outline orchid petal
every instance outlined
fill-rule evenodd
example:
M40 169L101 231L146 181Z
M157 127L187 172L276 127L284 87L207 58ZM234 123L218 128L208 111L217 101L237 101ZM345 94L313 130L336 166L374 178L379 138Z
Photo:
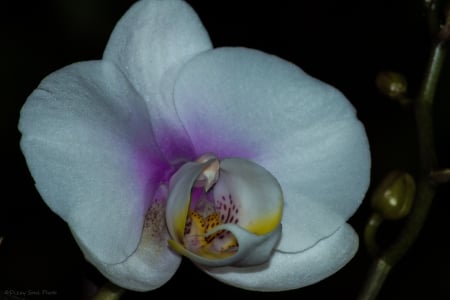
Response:
M196 153L213 152L220 157L241 157L249 159L262 166L275 176L280 183L284 194L283 233L278 249L287 252L296 252L309 248L319 240L335 232L357 209L368 187L370 171L370 156L367 138L362 124L357 120L354 109L341 93L328 85L309 76L296 66L279 58L255 50L239 48L219 48L201 54L189 61L180 73L176 83L174 95L177 112L192 140Z
M165 199L167 199L167 190L165 186L161 186L148 211L146 216L141 240L135 252L124 261L118 264L105 264L100 262L96 264L100 272L104 274L109 280L121 286L130 290L141 291L149 291L158 288L164 284L174 275L180 264L182 257L174 252L168 249L167 241L170 237L167 228L165 220Z
M51 209L68 223L82 250L94 259L105 263L117 263L126 259L136 248L140 239L144 217L158 183L154 180L161 176L160 168L165 167L163 158L154 142L145 104L126 79L112 63L99 61L74 64L49 75L30 96L22 109L19 128L22 133L21 146L38 191Z
M157 124L154 128L154 134L163 153L170 160L174 160L180 156L193 158L192 146L186 133L176 115L172 100L172 88L178 68L195 55L212 47L209 37L197 15L188 4L183 1L175 0L148 0L136 2L119 21L112 34L105 50L103 58L117 64L144 98L147 103L153 124Z
M334 233L330 236L325 238L310 248L297 253L285 253L277 251L274 253L270 261L262 265L243 268L239 268L230 266L221 268L203 268L204 271L213 277L227 284L245 289L259 291L281 291L295 289L313 284L333 274L342 268L354 255L358 248L358 237L350 225L345 223Z

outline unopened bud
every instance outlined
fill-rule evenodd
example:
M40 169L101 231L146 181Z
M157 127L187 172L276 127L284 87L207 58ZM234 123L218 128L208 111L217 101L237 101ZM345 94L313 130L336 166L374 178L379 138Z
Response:
M380 92L384 95L388 96L389 98L396 99L403 98L407 91L407 82L405 78L402 74L390 71L385 71L379 73L376 78L376 85Z
M373 209L377 211L384 219L391 220L398 220L408 215L411 209L415 194L415 182L412 176L405 172L397 171L393 171L388 174L374 191L372 195L371 202Z

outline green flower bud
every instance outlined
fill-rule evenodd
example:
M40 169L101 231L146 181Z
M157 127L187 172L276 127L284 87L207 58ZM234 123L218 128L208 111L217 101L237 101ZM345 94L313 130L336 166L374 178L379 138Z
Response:
M402 74L390 71L384 71L386 72L381 72L377 75L376 80L376 85L381 93L393 99L403 98L407 91L407 82L405 78Z
M371 202L373 209L379 213L384 219L391 220L398 220L408 215L411 209L415 194L415 182L412 176L406 172L398 171L393 171L388 174L374 191L372 195Z

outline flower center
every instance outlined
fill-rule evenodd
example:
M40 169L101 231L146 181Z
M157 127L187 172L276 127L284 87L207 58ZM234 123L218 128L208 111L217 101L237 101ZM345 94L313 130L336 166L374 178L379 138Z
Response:
M214 253L227 253L232 254L236 252L238 245L237 241L231 232L224 230L220 230L210 234L207 233L219 225L224 223L220 223L220 217L218 213L214 213L209 215L205 218L200 214L194 211L190 211L186 227L186 230L184 238L184 244L186 248L196 253L203 253L207 252Z
M171 237L168 241L168 245L176 252L189 258L200 265L215 267L220 267L229 265L240 266L249 266L264 263L269 259L281 235L281 220L283 205L283 198L281 186L273 175L258 164L242 158L226 158L219 161L217 157L211 154L205 154L197 160L185 163L171 176L166 208L166 223Z
M212 195L212 189L219 177L219 168L220 164L217 158L211 154L205 154L196 161L201 163L213 159L213 163L199 175L191 192L191 203L189 212L186 221L183 242L185 247L191 251L199 254L210 253L211 255L218 254L225 256L234 254L238 248L238 242L232 233L226 230L214 230L217 226L228 223L232 223L237 224L239 220L238 216L239 208L233 203L232 196L224 197L217 202Z

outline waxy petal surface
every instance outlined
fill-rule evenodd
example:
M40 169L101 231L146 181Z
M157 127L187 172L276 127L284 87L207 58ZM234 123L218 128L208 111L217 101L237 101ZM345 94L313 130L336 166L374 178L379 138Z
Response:
M146 101L154 128L154 134L163 153L169 160L173 161L180 157L194 158L191 142L182 125L178 119L173 105L172 90L173 82L180 66L192 57L212 47L209 37L198 17L191 7L183 1L175 0L149 0L136 2L119 21L111 36L104 53L104 59L116 63Z
M242 48L219 48L201 54L189 61L180 73L175 86L175 102L177 111L194 145L196 153L214 152L220 157L243 157L261 165L277 178L282 187L285 203L282 222L283 232L278 249L287 252L296 252L304 250L336 231L355 211L361 202L369 184L370 166L370 156L367 138L362 124L357 120L354 108L342 94L332 87L306 74L296 66L277 57L254 50Z
M289 253L275 252L270 261L262 265L244 268L229 267L219 268L209 268L205 270L211 276L227 284L250 290L261 291L281 291L295 289L313 284L333 274L343 267L354 255L358 248L358 236L348 224L345 224L330 236L325 238L310 248L298 253Z
M182 257L173 251L168 249L167 241L170 237L167 228L165 220L165 200L167 195L165 191L157 193L146 215L141 240L135 252L124 261L118 264L105 264L100 262L95 265L108 279L117 284L128 289L138 291L149 291L158 288L164 284L174 275L180 264Z
M124 76L113 64L102 61L93 61L74 64L49 75L30 96L22 109L19 128L22 133L21 146L37 188L44 200L52 210L66 221L84 252L96 260L110 264L122 262L135 250L141 237L143 222L158 180L167 166L154 142L145 104Z

